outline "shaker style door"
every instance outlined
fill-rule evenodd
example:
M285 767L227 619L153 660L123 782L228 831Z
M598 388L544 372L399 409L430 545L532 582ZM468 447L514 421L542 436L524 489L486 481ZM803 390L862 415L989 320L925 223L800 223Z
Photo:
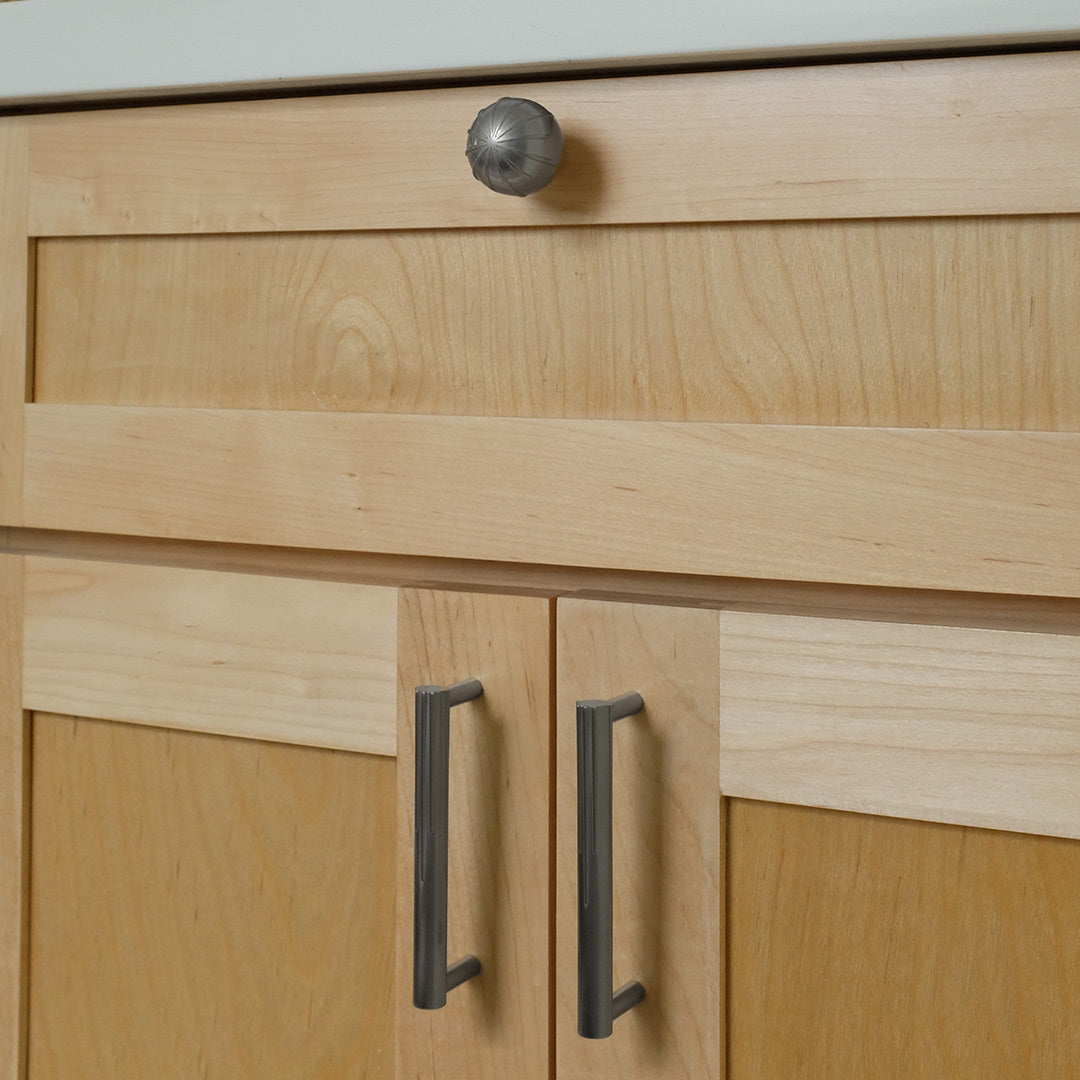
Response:
M27 1018L28 1080L138 1080L159 1076L238 1080L394 1080L395 761L394 589L125 563L28 557L25 563L20 704L28 711L27 788L21 809L29 848Z
M913 1080L1080 1077L1080 645L1068 623L1030 619L1026 630L727 611L721 614L721 775L728 801L728 914L729 1080Z

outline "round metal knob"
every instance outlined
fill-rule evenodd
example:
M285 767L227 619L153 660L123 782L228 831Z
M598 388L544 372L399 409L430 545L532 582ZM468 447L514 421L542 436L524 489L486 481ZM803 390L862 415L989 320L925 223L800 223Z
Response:
M553 115L541 105L528 99L504 97L479 112L468 133L466 151L474 176L492 190L503 194L525 196L540 190L550 182L559 164L564 144L563 134Z

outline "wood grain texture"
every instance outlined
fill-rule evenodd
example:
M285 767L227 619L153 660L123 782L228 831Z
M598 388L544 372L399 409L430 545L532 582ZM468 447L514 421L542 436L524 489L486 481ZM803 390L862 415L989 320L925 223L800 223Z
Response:
M21 660L23 605L23 558L0 554L0 1079L5 1080L24 1080L26 1000L27 896L29 862L29 734L22 707Z
M0 529L0 553L149 565L402 587L551 597L562 596L613 601L653 603L766 613L1073 635L1080 634L1080 599L1070 598L923 590L688 575L484 561L178 540L33 529Z
M399 701L397 975L397 1080L545 1080L549 1077L550 973L550 876L551 604L543 599L403 590L399 598ZM421 1012L412 1005L415 766L414 692L417 685L449 685L474 676L484 685L483 697L454 708L451 721L448 946L450 964L469 952L481 959L482 974L451 991L443 1010Z
M1080 637L724 612L721 617L721 784L726 795L1080 838Z
M57 235L456 227L634 222L1072 212L1080 208L1080 154L1073 137L1080 109L1076 53L1057 53L642 77L105 111L32 118L31 222L34 235ZM466 130L479 108L503 94L537 98L558 116L567 139L563 167L546 191L523 201L496 196L471 179L463 153Z
M946 1077L978 1077L982 1080L1061 1077L1075 1080L1080 1060L1080 844L1075 842L733 800L730 807L729 904L731 1080L941 1080Z
M567 600L558 602L557 845L557 1074L561 1080L603 1080L616 1076L646 1076L660 1080L715 1080L724 1076L723 919L724 872L720 833L719 757L715 719L718 707L717 612ZM577 820L575 703L579 700L612 698L633 689L644 697L645 712L617 723L614 734L614 902L613 969L614 987L635 978L645 986L646 1000L616 1020L612 1038L586 1041L577 1035Z
M396 747L395 698L396 597L394 589L196 570L42 558L26 559L26 617L23 694L26 708L300 744L393 755Z
M853 425L876 426L1080 430L1080 380L1073 349L1080 336L1080 217L550 229L57 240L39 243L35 400L41 402Z
M138 1080L163 1074L219 1080L391 1080L394 1076L394 763L389 759L38 714L34 719L34 785L30 1031L30 1076L35 1080Z
M21 525L23 406L27 399L29 322L30 300L28 221L28 120L20 117L0 118L0 522L6 525Z
M24 490L28 526L458 558L888 586L1080 596L1080 559L1074 539L1080 526L1080 493L1075 482L1080 436L1064 433L987 432L303 413L38 405L27 406L27 455Z

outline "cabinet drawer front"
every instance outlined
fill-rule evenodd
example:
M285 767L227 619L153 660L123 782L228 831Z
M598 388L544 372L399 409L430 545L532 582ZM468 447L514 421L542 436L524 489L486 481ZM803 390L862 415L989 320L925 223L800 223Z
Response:
M108 111L34 118L31 145L31 228L36 235L259 231L894 216L1065 211L1080 209L1080 155L1074 135L1080 104L1076 54L1063 54L682 75ZM471 179L464 153L466 131L478 110L505 94L537 99L555 113L566 132L565 162L550 187L528 199L498 197Z
M861 622L727 612L721 616L721 781L725 795L1080 838L1080 637L965 628Z
M1072 133L1079 110L1076 54L1061 54L603 80L503 89L547 100L567 128L567 164L549 189L524 201L491 194L466 174L462 134L490 87L25 117L3 129L13 165L0 175L5 273L0 289L14 307L39 284L41 325L0 338L3 522L43 528L626 570L1080 596L1072 539L1078 531L1074 446L1002 436L969 448L949 437L907 456L926 428L1076 430L1080 398L1069 346L1075 330L1077 167ZM818 434L761 431L749 457L717 448L731 433L671 428L503 431L508 417L589 423L734 422L871 426L851 444L822 450ZM431 526L425 494L474 490L480 477L488 498ZM374 429L367 417L376 412L418 412L431 427ZM225 233L313 233L315 237L248 236L268 258L250 265ZM588 515L569 540L544 531L585 507ZM116 301L108 320L83 284L89 277ZM342 409L333 419L263 412ZM533 509L537 473L555 495ZM438 412L479 426L443 428ZM488 521L494 503L512 509L508 520ZM899 426L901 448L875 426ZM948 214L980 221L929 223Z
M33 557L26 559L24 673L24 708L42 711L388 755L396 749L396 592L387 588L217 572Z

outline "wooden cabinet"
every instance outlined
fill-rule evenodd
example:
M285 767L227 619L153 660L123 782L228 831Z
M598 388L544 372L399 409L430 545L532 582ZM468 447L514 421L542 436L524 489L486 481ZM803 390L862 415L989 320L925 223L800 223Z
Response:
M0 131L0 1080L133 1076L487 1078L734 1080L1071 1076L1079 1059L1080 563L1078 320L1077 55L1049 54L540 84L515 89L552 107L567 133L567 160L551 187L525 201L494 196L471 181L461 152L468 123L500 86L4 117ZM635 690L646 707L614 730L614 982L638 978L647 994L604 1041L576 1035L576 702ZM432 1013L411 1004L414 686L480 678L485 695L453 713L448 949L479 956L484 970Z

